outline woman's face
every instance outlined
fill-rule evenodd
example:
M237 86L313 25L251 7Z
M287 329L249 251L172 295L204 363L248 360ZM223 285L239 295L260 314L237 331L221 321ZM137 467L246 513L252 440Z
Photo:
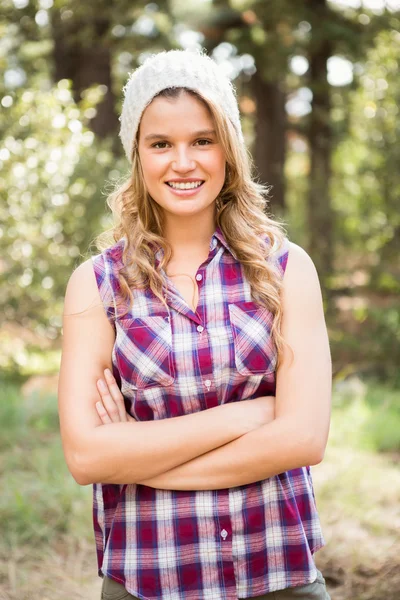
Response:
M213 216L215 200L224 184L226 163L223 149L217 138L213 121L208 110L201 101L186 93L182 93L178 98L172 99L157 97L148 105L143 113L140 124L138 150L147 189L154 201L167 212L175 216L191 216L210 211ZM184 182L186 188L188 182L203 182L197 189L172 189L168 182Z

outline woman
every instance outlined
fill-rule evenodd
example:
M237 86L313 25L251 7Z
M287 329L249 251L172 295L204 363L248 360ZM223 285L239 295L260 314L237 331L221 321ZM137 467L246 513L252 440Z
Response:
M322 461L329 431L331 380L331 360L317 273L309 254L286 238L281 225L264 214L266 188L251 179L251 160L244 145L235 90L213 60L204 53L175 50L152 55L131 76L124 90L120 137L132 169L127 182L109 198L116 220L111 245L79 266L71 275L66 292L59 394L61 432L66 461L73 476L80 485L93 484L93 514L99 576L103 577L102 599L135 598L151 600L235 600L239 598L329 598L323 577L316 567L313 554L325 544L316 508L309 465Z

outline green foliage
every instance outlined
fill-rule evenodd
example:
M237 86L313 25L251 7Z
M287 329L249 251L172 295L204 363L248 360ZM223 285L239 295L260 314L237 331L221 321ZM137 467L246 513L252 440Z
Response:
M398 76L398 66L400 58L400 37L397 31L389 28L376 35L364 61L356 66L356 79L352 90L346 94L347 102L336 92L333 97L334 104L347 128L343 128L333 157L332 197L336 213L336 272L332 282L332 289L343 289L343 296L338 298L339 319L331 324L338 335L332 342L335 357L342 363L351 363L361 371L370 372L385 381L392 380L395 386L399 384L400 336L400 314L398 304L400 288L400 273L398 257L398 242L400 230L400 214L398 209L400 193L400 175L398 167L400 156L398 140L400 130L398 108L400 101L400 88Z
M376 382L373 384L369 385L366 393L365 402L370 409L370 414L365 425L365 436L370 442L370 447L374 450L381 452L390 451L400 452L400 390L395 390Z
M123 159L115 160L111 148L111 140L97 141L87 125L102 94L95 88L87 90L79 106L73 101L69 81L64 80L48 90L28 89L20 90L12 95L12 103L0 116L0 129L3 133L3 142L0 148L3 176L0 180L0 195L3 201L0 205L0 248L3 258L0 274L1 300L6 320L20 324L22 332L31 331L27 338L16 336L14 332L2 331L0 346L0 363L4 369L32 373L44 368L48 371L58 367L51 358L52 352L49 343L60 335L62 307L67 281L76 266L97 250L91 243L98 232L109 227L111 222L109 211L106 207L105 198L113 180L121 178L126 165Z
M8 546L14 547L24 544L35 545L45 543L64 533L79 539L85 538L92 540L90 512L91 508L91 488L78 486L68 471L63 454L59 432L57 400L54 395L43 396L35 393L23 399L19 387L9 384L0 384L0 402L0 483L2 491L0 499L0 512L4 523L1 542L4 549Z
M8 524L2 542L14 545L43 543L62 533L71 533L75 530L78 538L86 535L89 539L90 523L90 490L78 487L73 478L66 473L62 451L59 440L55 440L45 446L33 448L28 456L18 455L7 461L5 466L9 470L5 492L2 496L0 507L1 514ZM80 530L76 525L75 520L85 526ZM10 461L14 467L10 470Z
M366 384L356 377L352 377L337 384L334 389L332 420L330 442L337 446L346 445L356 449L367 450L375 452L400 452L400 389L394 389L377 381L371 380Z
M384 309L380 309L375 307L371 307L370 312L370 327L368 328L370 335L369 344L372 354L372 358L371 363L380 364L376 369L377 374L390 380L398 385L400 381L399 367L400 361L400 308L397 304ZM368 336L364 335L365 339Z
M337 147L334 160L333 196L337 210L342 218L338 220L346 241L355 249L361 249L366 260L370 256L376 272L380 272L382 267L391 269L391 263L397 259L394 242L400 226L400 215L398 209L398 200L400 192L400 177L398 167L400 156L398 138L399 128L398 107L400 99L400 88L398 76L398 62L400 58L400 35L393 30L379 32L364 64L359 66L359 84L350 95L348 109L350 125L350 135L345 137ZM372 261L372 257L380 259Z
M121 176L122 165L115 162L108 141L96 142L93 133L87 128L87 121L100 97L93 89L88 91L79 108L73 101L69 82L64 80L55 87L45 91L30 89L21 90L12 97L12 105L4 112L0 124L0 129L6 133L0 153L3 169L3 177L0 184L0 193L4 200L0 215L2 224L0 243L4 259L0 282L7 295L2 299L6 306L6 318L28 325L33 323L47 326L48 337L55 337L60 326L60 303L65 291L65 286L73 265L80 262L95 234L105 225L102 190L106 180Z
M382 307L367 302L361 295L350 300L338 322L334 322L329 330L330 344L332 353L336 358L336 369L347 374L357 372L378 378L386 385L390 382L395 387L400 387L400 376L398 367L400 360L400 310L395 297L393 301L382 301Z
M18 388L14 385L8 384L2 384L0 390L0 396L1 400L0 405L0 421L2 430L0 440L0 451L2 451L13 446L15 439L21 436L26 429L26 415L21 409L20 393Z

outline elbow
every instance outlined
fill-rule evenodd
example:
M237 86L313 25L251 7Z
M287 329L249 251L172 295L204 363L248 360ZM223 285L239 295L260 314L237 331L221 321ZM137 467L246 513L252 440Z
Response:
M104 457L98 452L98 447L95 443L95 438L89 435L69 440L64 442L64 453L68 469L77 484L81 486L85 486L100 482L107 482L104 471Z
M319 464L323 461L328 438L329 426L325 426L325 424L315 420L302 421L304 422L297 421L297 433L299 438L298 442L304 450L303 457L303 466L308 465L315 465Z
M81 453L75 453L67 458L67 465L70 472L72 476L78 485L82 486L86 486L94 483L93 477L92 479L89 466L84 459Z
M75 454L70 460L68 466L71 474L78 485L83 486L91 485L96 483L111 484L136 483L141 479L144 479L145 477L128 478L127 480L122 476L118 478L115 468L112 472L108 472L105 468L104 461L100 463L83 452L80 452Z
M310 456L308 464L312 466L320 463L323 461L325 452L325 448L320 444L316 444L316 442L310 451Z
M289 452L293 458L293 462L296 463L296 467L302 467L308 465L315 465L321 463L324 457L327 440L327 436L323 434L319 427L315 427L312 423L301 421L299 419L295 420L290 419L287 431L288 435L286 437L289 448Z
M88 477L86 473L81 472L77 472L75 471L72 475L77 484L81 486L86 486L94 483L92 480L92 478Z
M324 458L326 445L326 441L321 439L319 435L311 434L307 439L305 443L305 447L307 448L306 455L307 465L316 465L322 462Z

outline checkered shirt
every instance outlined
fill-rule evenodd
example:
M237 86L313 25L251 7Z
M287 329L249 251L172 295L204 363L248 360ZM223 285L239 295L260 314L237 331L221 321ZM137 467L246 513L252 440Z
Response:
M228 489L185 491L157 489L139 484L93 484L93 520L99 576L105 575L124 585L128 592L142 600L234 600L252 597L312 582L318 576L313 554L325 544L317 511L310 467L304 466L255 482ZM254 302L242 267L225 239L219 226L211 238L208 258L198 268L196 276L200 300L194 314L174 284L168 279L168 310L150 290L133 290L134 304L129 313L116 319L116 338L112 353L112 366L128 410L138 421L171 418L207 409L223 403L275 394L276 351L271 340L270 330L272 315L267 309ZM91 257L99 291L109 319L115 314L118 285L117 270L122 267L123 238L109 249ZM281 277L285 270L289 249L287 237L271 258ZM157 265L163 252L160 247L154 255Z

